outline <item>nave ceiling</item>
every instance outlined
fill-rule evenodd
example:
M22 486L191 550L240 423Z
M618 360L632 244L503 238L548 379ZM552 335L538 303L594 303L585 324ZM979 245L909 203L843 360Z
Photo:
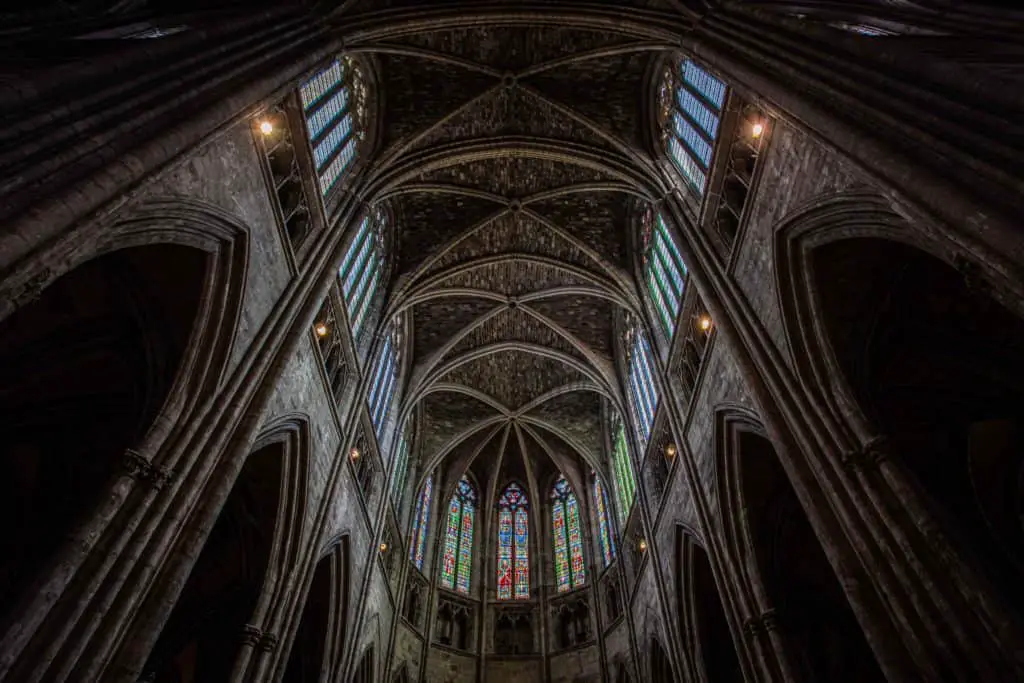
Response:
M515 477L543 485L560 470L579 488L600 451L601 427L610 407L622 404L613 364L615 340L626 312L639 308L633 276L635 246L629 232L644 205L665 191L649 179L655 176L653 114L647 104L671 46L649 38L561 26L492 25L409 34L351 45L350 49L373 60L381 100L372 186L391 211L398 230L389 312L406 311L411 317L411 366L403 410L420 418L423 462L429 468L444 462L450 477L469 470L483 487Z

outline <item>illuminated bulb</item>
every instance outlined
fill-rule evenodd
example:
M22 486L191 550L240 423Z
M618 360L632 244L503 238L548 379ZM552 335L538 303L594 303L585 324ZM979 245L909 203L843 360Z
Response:
M360 456L360 452L358 448L353 447L350 452L350 457L353 461L358 460Z
M666 456L670 459L674 458L677 452L675 444L669 443L665 448L665 452Z
M759 138L764 132L764 127L763 123L758 122L753 124L752 129L752 137L755 139Z
M712 321L710 317L706 315L702 315L699 319L698 323L699 327L702 331L706 332L710 330L712 326Z
M647 548L647 543L645 539L640 539L638 545L640 552L646 552Z
M315 333L320 337L325 337L328 333L328 329L325 323L320 322L315 325Z
M274 128L272 123L267 120L263 120L259 126L260 130L264 135L269 136L273 132Z
M388 544L386 542L382 542L379 547L381 553L385 553L386 552L388 548Z

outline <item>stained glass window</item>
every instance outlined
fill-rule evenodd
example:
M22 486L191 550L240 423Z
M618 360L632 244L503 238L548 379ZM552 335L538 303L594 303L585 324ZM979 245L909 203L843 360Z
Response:
M378 207L362 220L354 238L347 251L339 271L339 276L353 337L358 338L360 332L375 299L382 276L384 260L384 250L383 243L387 228L388 217L382 207Z
M606 568L615 558L615 547L611 531L610 522L607 511L608 507L607 496L602 482L599 476L595 474L593 478L593 502L599 542Z
M615 489L620 525L624 526L634 500L636 486L626 439L624 426L620 423L615 430L614 447L612 459Z
M441 570L441 583L445 587L468 595L470 588L476 497L475 490L467 478L463 477L459 482L455 492L450 500Z
M682 303L687 269L661 214L649 209L643 216L642 239L644 246L643 266L645 283L658 318L666 337L670 342L673 336L677 317Z
M671 69L666 73L661 92L667 150L674 163L694 190L700 195L704 194L726 95L726 86L693 61L686 58L677 69Z
M406 479L408 471L409 445L404 430L399 439L396 450L396 458L395 473L392 482L392 488L391 493L392 501L396 510L400 512L403 499Z
M555 483L552 490L552 531L554 548L556 584L558 592L563 592L583 586L586 580L583 553L578 502L567 480L562 475Z
M527 498L520 486L515 483L510 483L498 501L497 596L500 600L518 599L528 599L530 595L530 576L528 543L529 533L528 503Z
M422 570L425 554L427 531L429 523L431 503L433 490L433 476L429 475L425 481L416 505L410 548L410 558L420 570Z
M390 331L386 335L380 352L374 365L373 376L370 392L367 399L371 417L378 439L382 438L387 416L394 394L398 378L400 354L399 355L400 339L399 326L396 321L392 323Z
M628 383L631 401L630 406L636 429L637 436L642 446L646 445L653 422L659 398L658 392L654 381L653 364L650 347L642 329L635 327L628 333L631 339L628 374Z
M324 196L349 167L356 154L358 119L361 115L361 103L365 97L365 89L359 68L350 58L336 59L301 86L299 92L308 138L321 191Z

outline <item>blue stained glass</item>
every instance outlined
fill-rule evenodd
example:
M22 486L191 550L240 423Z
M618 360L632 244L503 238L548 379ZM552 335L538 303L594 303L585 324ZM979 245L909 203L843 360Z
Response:
M708 107L689 91L681 87L677 93L677 99L680 106L684 112L714 140L717 136L719 121L718 117Z
M300 89L300 93L303 109L307 110L323 96L341 82L343 75L343 69L339 61L335 60L331 65L321 71L304 84Z
M556 585L558 592L564 592L585 585L585 569L583 556L578 505L574 494L564 477L560 477L553 486L552 495L552 531L554 550Z
M314 160L317 167L322 166L337 148L339 144L345 140L352 131L353 119L350 113L340 120L314 149Z
M676 137L671 137L669 143L669 150L672 157L679 169L698 192L703 194L706 183L706 178L705 174L696 161L687 154Z
M682 71L684 80L720 110L724 104L726 85L695 64L692 60L685 60Z
M711 146L697 131L684 116L676 112L673 116L676 134L691 150L702 164L705 169L710 165L713 151Z
M329 190L354 157L356 149L356 142L353 137L345 146L334 158L324 171L319 176L322 194L326 195Z
M347 105L348 95L348 89L343 87L336 92L336 93L311 115L307 119L307 129L309 133L310 140L315 140L326 127L340 114L345 111Z

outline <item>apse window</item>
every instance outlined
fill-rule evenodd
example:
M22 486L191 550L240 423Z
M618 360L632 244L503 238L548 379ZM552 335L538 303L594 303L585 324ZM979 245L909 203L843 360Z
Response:
M581 587L585 584L586 576L582 544L579 507L576 497L564 476L560 476L553 486L551 496L552 500L551 516L555 571L557 591L564 592Z
M529 537L529 504L525 493L517 483L509 483L498 502L497 585L497 596L498 600L528 599L530 595L530 576L528 543Z
M463 477L459 482L449 504L441 568L441 586L465 594L469 594L472 567L473 543L477 497L475 488L467 478Z
M668 154L689 185L700 195L704 194L718 134L726 95L726 85L689 59L684 59L678 68L667 69L660 92L662 126Z
M365 89L359 67L350 57L336 59L301 86L299 93L308 137L321 193L326 196L339 178L349 169L356 154L360 136L359 125L362 115Z

